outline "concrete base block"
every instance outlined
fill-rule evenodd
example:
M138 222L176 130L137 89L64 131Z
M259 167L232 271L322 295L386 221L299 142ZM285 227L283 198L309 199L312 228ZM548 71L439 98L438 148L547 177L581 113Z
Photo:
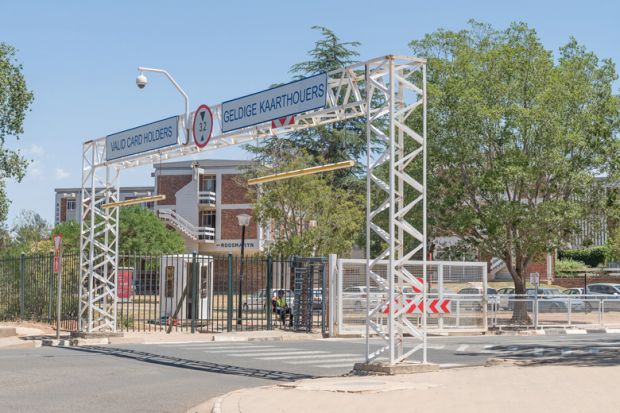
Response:
M17 336L17 332L15 327L0 327L0 338L10 337Z
M125 335L121 332L90 332L92 333L84 332L71 332L71 338L91 339L95 339L115 337L122 337Z
M360 374L397 375L395 374L411 374L438 371L440 365L431 363L402 362L392 365L387 362L372 362L370 363L356 363L353 369L355 373Z

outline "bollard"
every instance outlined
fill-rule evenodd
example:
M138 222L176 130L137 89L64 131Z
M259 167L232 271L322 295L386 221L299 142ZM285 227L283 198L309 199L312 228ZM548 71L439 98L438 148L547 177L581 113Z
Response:
M227 301L227 332L232 332L233 303L233 290L232 292L233 286L233 260L232 253L228 253L228 278Z

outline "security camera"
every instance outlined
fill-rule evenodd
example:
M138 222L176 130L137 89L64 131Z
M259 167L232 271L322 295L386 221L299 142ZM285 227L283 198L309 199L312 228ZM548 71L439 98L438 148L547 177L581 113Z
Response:
M136 81L137 86L141 89L142 89L146 86L148 82L147 77L143 74L141 72L141 74L137 76Z

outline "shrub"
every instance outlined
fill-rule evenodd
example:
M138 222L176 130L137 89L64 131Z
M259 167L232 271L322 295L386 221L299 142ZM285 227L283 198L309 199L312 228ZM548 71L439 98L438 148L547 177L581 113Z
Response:
M608 248L605 246L598 246L584 249L566 250L558 251L558 260L570 260L579 261L590 267L596 267L600 264L604 264L608 255Z
M556 271L559 277L560 276L575 275L571 270L578 270L582 269L587 268L584 262L570 259L560 259L556 261Z

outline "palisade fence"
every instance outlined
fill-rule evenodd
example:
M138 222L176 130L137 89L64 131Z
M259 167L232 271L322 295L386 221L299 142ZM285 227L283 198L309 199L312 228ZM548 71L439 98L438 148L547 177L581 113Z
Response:
M214 332L284 328L299 331L326 330L325 304L323 284L327 275L326 260L298 258L285 259L260 256L244 257L243 262L237 255L213 256L190 254L166 255L120 254L117 278L117 330L122 331L175 331ZM0 259L0 320L29 320L49 323L55 326L56 320L57 274L53 274L53 255L22 256ZM79 254L64 254L62 258L61 330L77 330L79 281ZM274 310L271 299L278 290L283 290L290 309L284 324Z

